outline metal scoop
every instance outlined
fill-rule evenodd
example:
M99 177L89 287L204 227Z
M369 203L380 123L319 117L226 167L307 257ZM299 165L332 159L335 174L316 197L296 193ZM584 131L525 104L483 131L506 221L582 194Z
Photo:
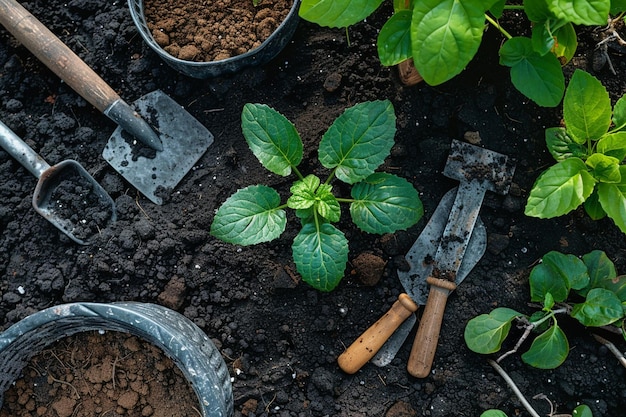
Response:
M0 146L39 179L32 200L32 205L37 212L75 242L82 245L89 244L83 239L82 232L89 229L87 224L97 218L97 224L104 224L106 220L112 222L116 220L116 214L115 205L112 199L95 179L77 162L73 160L65 160L52 167L9 128L4 123L0 122ZM90 188L88 195L81 195L81 203L96 203L95 207L89 207L81 213L70 212L57 201L52 201L64 192L62 182L69 181L74 181L79 185L87 185L86 189ZM85 214L92 215L93 219L87 219L77 214ZM61 213L68 213L70 218L65 218Z

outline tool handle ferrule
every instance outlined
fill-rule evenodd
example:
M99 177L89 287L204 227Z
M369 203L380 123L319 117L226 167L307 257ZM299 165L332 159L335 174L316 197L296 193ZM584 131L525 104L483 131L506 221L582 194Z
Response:
M355 373L377 353L387 340L404 321L412 314L416 311L418 307L408 295L403 292L387 313L371 326L340 355L338 359L338 364L343 371L349 374Z
M163 151L163 145L159 137L149 124L134 110L123 100L120 98L104 110L104 114L119 125L120 127L142 143L157 151Z

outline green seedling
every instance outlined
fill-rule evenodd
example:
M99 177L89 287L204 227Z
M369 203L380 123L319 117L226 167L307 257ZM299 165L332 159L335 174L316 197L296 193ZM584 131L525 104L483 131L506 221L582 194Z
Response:
M573 56L577 47L575 25L606 26L610 15L614 15L626 10L626 3L622 0L602 0L573 2L561 0L526 0L521 4L510 5L504 0L393 0L394 12L380 30L377 41L378 54L383 65L392 66L410 58L427 84L438 85L451 79L463 71L474 57L480 47L486 27L490 25L496 28L506 39L499 52L501 64L511 68L511 80L519 91L541 106L553 107L559 104L563 96L565 85L562 68ZM365 19L379 7L383 0L302 0L300 15L303 19L328 27L347 27ZM529 23L530 36L513 36L497 21L507 9L517 12L523 11Z
M553 413L547 415L550 417L593 417L591 410L587 405L581 405L576 407L571 414L555 414ZM508 415L502 411L495 409L491 409L483 412L479 417L508 417ZM535 412L532 416L539 416L539 414Z
M583 325L590 328L607 326L619 330L626 339L624 320L626 313L626 276L617 276L615 268L604 252L595 250L585 255L581 259L573 255L568 255L553 251L544 255L541 262L532 269L529 277L531 302L540 303L541 309L529 316L508 308L499 307L489 313L478 316L470 320L465 329L464 336L466 344L472 351L483 354L491 354L499 351L503 342L507 337L513 321L518 319L526 330L514 349L503 356L516 352L520 345L531 334L535 334L534 339L529 349L520 356L523 362L540 369L554 369L564 362L569 352L568 340L557 319L561 315L567 315L577 320Z
M340 220L342 204L348 204L352 221L361 230L370 233L383 234L405 229L417 223L423 214L423 206L415 188L406 180L388 173L375 172L389 154L394 142L396 119L392 104L387 100L361 103L349 108L333 122L319 143L318 155L320 164L330 172L324 182L315 174L304 176L297 168L303 158L303 143L294 125L276 110L262 104L245 104L242 114L242 130L248 145L263 167L275 174L285 177L294 173L297 179L290 188L291 195L282 203L280 193L267 185L254 185L241 189L225 201L218 210L211 226L211 234L224 241L239 245L249 245L275 240L285 231L287 219L286 208L293 209L302 226L292 245L292 255L298 271L305 282L322 291L330 291L337 286L344 274L348 259L348 241L344 234L332 224ZM351 198L335 197L332 184L334 178L351 186Z
M599 219L607 216L612 219L622 232L626 233L626 167L623 163L626 152L626 98L620 98L613 108L607 91L599 81L591 75L581 70L576 70L571 78L563 102L563 115L564 127L556 127L548 128L545 133L547 147L557 163L543 172L532 187L525 210L526 215L541 218L550 218L563 215L583 205L585 210L592 219Z

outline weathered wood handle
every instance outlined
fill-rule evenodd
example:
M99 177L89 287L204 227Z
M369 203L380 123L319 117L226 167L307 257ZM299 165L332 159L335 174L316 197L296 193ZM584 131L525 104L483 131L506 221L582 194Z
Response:
M42 62L79 94L99 110L103 112L113 103L120 98L118 94L58 38L28 11L14 0L0 0L0 23L21 43Z
M455 283L447 280L430 277L428 277L427 282L430 286L429 296L418 328L407 366L408 373L417 378L424 378L429 375L432 365L436 350L445 308L449 293L456 288Z
M394 332L418 307L407 294L402 293L388 311L376 322L370 327L338 357L338 363L341 369L348 374L352 374L356 372L376 354L386 341Z

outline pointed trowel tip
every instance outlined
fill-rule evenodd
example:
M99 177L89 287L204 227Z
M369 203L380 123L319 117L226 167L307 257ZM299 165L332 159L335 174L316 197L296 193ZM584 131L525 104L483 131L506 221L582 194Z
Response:
M121 98L109 106L103 113L114 121L123 129L129 133L142 143L159 152L164 150L162 142L158 135L142 117L125 102Z

